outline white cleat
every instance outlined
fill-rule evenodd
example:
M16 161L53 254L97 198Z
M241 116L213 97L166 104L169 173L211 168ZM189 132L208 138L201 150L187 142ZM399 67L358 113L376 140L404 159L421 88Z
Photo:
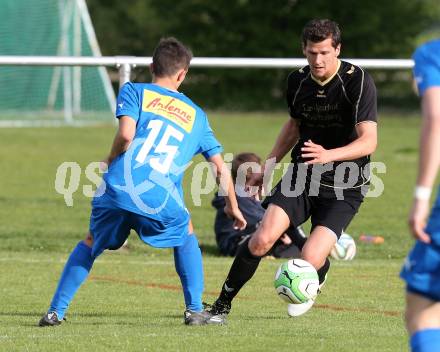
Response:
M304 314L309 310L310 310L313 305L316 302L312 299L310 299L310 300L304 303L296 304L288 304L287 311L288 315L292 317L296 317Z
M296 317L304 314L309 310L310 310L313 305L315 302L316 296L315 299L311 299L308 301L304 303L296 304L289 304L288 303L287 312L290 317ZM326 273L324 280L320 286L319 287L318 294L321 293L321 290L327 280L327 275Z

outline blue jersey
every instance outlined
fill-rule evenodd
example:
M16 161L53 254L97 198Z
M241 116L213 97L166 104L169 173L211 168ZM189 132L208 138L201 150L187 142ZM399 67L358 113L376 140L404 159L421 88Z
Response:
M435 203L431 213L425 231L431 236L431 243L427 244L417 240L414 247L410 252L406 259L405 264L400 274L401 278L405 280L407 284L407 290L424 296L435 301L440 301L440 188ZM440 40L435 40L426 43L419 47L415 52L413 56L415 62L414 71L414 75L420 95L422 96L429 87L440 87Z
M440 39L433 40L426 43L417 48L413 56L415 62L414 71L414 75L420 95L422 96L426 90L431 87L440 87ZM434 244L440 247L440 192L437 196L437 199L428 222L426 230L430 235Z
M103 200L117 207L163 222L165 225L177 219L187 222L189 217L183 201L182 179L185 171L194 155L202 153L206 159L221 152L222 148L214 135L204 111L183 94L153 84L127 83L121 88L117 102L116 117L127 116L136 121L136 132L133 140L128 150L120 155L110 164L108 172L104 176L106 190L103 199L99 199L101 205Z
M414 76L418 89L420 95L422 96L427 88L435 86L440 86L440 39L430 41L420 46L414 53L413 58L415 63L414 70Z

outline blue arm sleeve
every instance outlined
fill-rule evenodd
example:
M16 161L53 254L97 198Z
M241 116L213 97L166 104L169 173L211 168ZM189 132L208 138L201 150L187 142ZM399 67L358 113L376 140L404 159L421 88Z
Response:
M116 112L116 117L119 118L122 116L128 116L132 118L136 121L139 119L140 111L140 100L139 95L135 88L133 83L129 82L124 84L120 91L118 95L117 101Z
M417 49L414 54L413 57L415 64L413 71L418 90L420 96L423 96L427 89L434 86L440 86L440 61L438 55L440 48L440 40L434 40L424 44Z
M214 155L219 154L223 151L223 147L221 145L215 137L212 129L205 115L205 128L203 136L201 140L199 148L198 153L202 153L206 160L207 159Z

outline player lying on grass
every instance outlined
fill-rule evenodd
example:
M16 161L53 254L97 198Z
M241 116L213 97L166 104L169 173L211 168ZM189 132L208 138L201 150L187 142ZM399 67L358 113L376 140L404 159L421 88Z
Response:
M216 139L204 111L178 90L187 73L192 54L183 44L172 37L160 41L154 52L151 67L153 78L152 84L128 83L123 86L118 96L116 116L119 120L119 127L109 155L105 160L108 170L92 202L89 232L84 241L79 242L66 263L48 311L39 322L39 326L52 326L61 324L68 307L78 289L86 279L96 258L106 249L117 249L124 243L131 229L135 230L142 241L154 247L174 249L175 268L181 280L186 308L184 315L184 324L193 325L214 324L219 322L210 313L203 310L202 299L204 283L201 253L196 236L189 227L190 217L183 200L182 178L187 165L193 156L200 153L216 166L218 181L222 190L227 192L225 212L235 220L234 226L243 230L246 223L237 205L231 177L220 154L222 147Z
M261 158L254 153L245 152L237 154L232 161L231 173L235 186L236 192L241 189L242 194L236 194L239 208L247 221L247 227L243 230L235 229L233 225L233 220L224 212L225 203L225 199L217 194L212 201L212 205L216 210L214 229L219 250L222 255L235 256L239 245L249 237L257 228L260 224L265 210L261 203L261 192L257 192L250 194L246 190L253 175L252 169L261 168ZM298 258L300 254L300 250L305 242L305 236L301 228L292 227L278 240L267 254L277 258Z

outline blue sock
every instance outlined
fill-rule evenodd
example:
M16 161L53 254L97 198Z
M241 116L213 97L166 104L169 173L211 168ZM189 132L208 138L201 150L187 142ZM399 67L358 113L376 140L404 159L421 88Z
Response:
M56 312L60 320L64 317L65 313L77 290L86 279L93 264L95 258L91 256L92 249L83 242L81 240L77 245L72 252L66 263L50 306L49 312Z
M185 303L187 309L198 312L202 311L202 295L204 287L204 279L202 259L201 251L198 244L197 237L193 234L187 236L187 238L184 244L178 247L174 247L174 257L176 270L180 278L183 288Z
M411 336L410 343L412 352L436 352L440 351L440 329L425 329L416 332Z

